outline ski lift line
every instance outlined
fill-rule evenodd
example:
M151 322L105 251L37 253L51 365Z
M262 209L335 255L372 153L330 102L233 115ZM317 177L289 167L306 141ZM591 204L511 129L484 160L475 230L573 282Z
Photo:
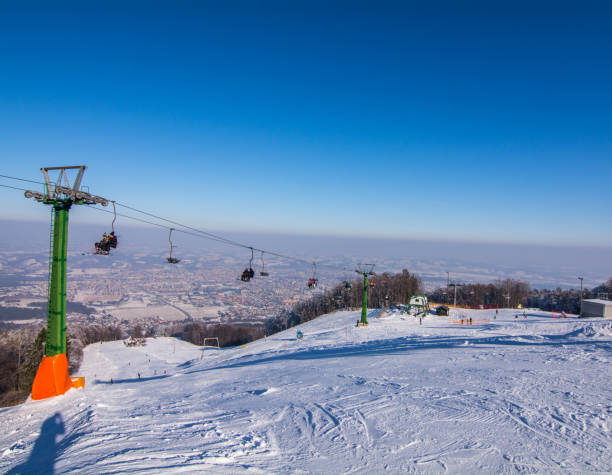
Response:
M91 205L88 206L100 211L110 213L114 215L113 224L117 216L168 229L172 227L116 212L116 206L120 206L131 210L175 225L193 231L198 234L191 233L182 229L178 229L174 228L175 231L198 237L203 237L213 241L256 251L287 260L303 263L309 265L316 264L314 262L268 250L257 248L205 231L150 213L116 201L112 200L114 211L105 210ZM46 185L46 183L34 180L25 179L2 174L0 174L0 177L31 183ZM0 186L21 191L27 191L26 189L0 184ZM320 265L320 267L337 270L337 266Z
M239 242L205 231L150 213L116 201L112 201L114 206L117 205L145 215L182 227L209 237L213 240L231 245L248 249L253 249L259 252L265 252L273 256L310 265L312 262L302 259L263 249L255 248ZM33 180L24 179L5 175L0 175L2 177L28 182L45 185L45 183ZM146 223L151 224L170 229L170 227L157 224L131 217L119 214L115 212L114 215L125 217ZM175 229L177 231L184 232L186 231ZM330 268L332 266L324 266Z
M0 184L0 186L11 189L23 191L28 191L25 189L16 187L8 185Z
M280 258L306 264L312 266L314 262L266 250L261 249L251 246L241 245L241 247ZM230 245L236 245L223 239L218 239L209 235L199 234L181 229L173 228L175 232L180 232L184 234L209 240L223 244ZM169 230L172 227L162 224L129 215L121 213L116 213L117 216ZM88 205L89 208L102 212L113 214L113 211L100 208L93 205ZM324 264L316 264L320 268L325 268L331 270L338 270L338 267Z
M135 208L122 203L116 202L117 205L148 216L191 230L202 234L207 235L226 242L230 244L248 249L250 248L250 246L222 237L206 231L203 231L181 223L141 210Z
M32 183L45 185L45 183L43 182L32 180L15 177L10 176L6 175L0 174L0 177L26 182Z
M246 249L251 249L255 251L262 252L277 257L310 265L312 262L299 258L282 254L276 252L258 248L251 246L205 231L156 215L118 202L116 202L117 205L148 216L191 230L213 239L219 242L223 242L227 244Z
M220 240L212 237L187 231L182 229L178 229L162 224L139 218L121 213L115 215L128 219L134 220L143 223L169 230L172 229L176 232L178 232L195 237L206 239L228 245L233 245L224 240ZM291 258L290 256L286 256L269 251L263 251L254 247L253 250L260 252L264 252L279 257L287 259L298 260L297 258ZM89 208L102 212L113 214L112 211L90 205ZM303 260L299 261L310 264L310 262ZM250 245L245 248L251 249Z
M213 238L209 237L183 230L174 228L163 224L157 223L132 216L120 213L116 213L117 216L137 221L143 223L162 228L169 230L172 229L176 232L180 232L186 234L196 237L203 238L227 244L229 244L224 241L219 241ZM94 205L90 205L89 208L102 212L113 214L113 211L108 210L96 207Z

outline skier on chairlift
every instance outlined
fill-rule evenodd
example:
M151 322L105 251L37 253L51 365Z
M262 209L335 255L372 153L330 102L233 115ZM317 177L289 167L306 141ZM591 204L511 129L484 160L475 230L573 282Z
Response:
M109 254L110 248L110 243L109 236L105 233L104 233L102 238L100 241L95 243L95 250L96 254L101 254L105 255Z
M112 248L116 248L118 243L117 237L114 232L115 231L111 231L110 235L108 237L109 246Z
M247 282L254 278L255 273L253 269L251 268L245 268L241 276L241 280L245 282Z

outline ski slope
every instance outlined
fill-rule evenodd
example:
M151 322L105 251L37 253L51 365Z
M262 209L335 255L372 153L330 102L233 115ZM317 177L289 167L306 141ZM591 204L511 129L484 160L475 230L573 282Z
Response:
M336 312L299 326L305 338L296 341L297 327L242 347L221 350L197 347L171 338L149 339L146 347L128 348L118 341L87 346L80 374L86 378L86 390L70 390L65 396L0 410L0 471L14 473L72 473L78 474L167 472L252 473L575 473L608 472L612 469L612 322L604 320L555 319L547 312L529 311L527 319L515 318L516 310L501 310L496 320L493 311L462 311L475 320L472 326L451 324L458 316L417 319L395 312L371 311L369 327L354 327L360 312Z

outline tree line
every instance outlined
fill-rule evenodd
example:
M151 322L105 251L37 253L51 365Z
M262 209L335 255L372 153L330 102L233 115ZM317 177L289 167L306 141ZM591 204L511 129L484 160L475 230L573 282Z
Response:
M0 407L22 403L29 396L36 373L44 355L44 346L46 339L46 329L38 326L29 326L20 328L0 331ZM67 340L67 357L69 365L69 371L73 373L79 369L83 356L83 348L89 344L101 341L111 341L123 338L124 334L119 327L98 325L78 326L68 327Z
M546 311L564 312L578 315L580 311L580 289L532 289L529 283L511 279L506 279L487 284L468 284L453 286L441 287L428 294L430 302L453 304L456 296L456 305L474 308L484 307L515 308L520 305L524 307L537 308ZM607 282L591 289L584 288L582 292L582 299L590 299L602 297L609 298L612 294L612 278L608 278Z
M262 326L253 326L226 324L209 324L198 322L189 322L185 323L177 323L164 327L158 329L157 336L166 336L177 337L196 345L200 346L204 345L206 338L218 338L219 346L222 347L239 346L264 337L264 331Z
M516 308L519 304L523 305L530 292L530 284L526 282L510 279L496 281L488 284L457 284L439 288L427 295L430 302L449 304L455 303L459 306L478 308L481 306L487 307L512 308Z

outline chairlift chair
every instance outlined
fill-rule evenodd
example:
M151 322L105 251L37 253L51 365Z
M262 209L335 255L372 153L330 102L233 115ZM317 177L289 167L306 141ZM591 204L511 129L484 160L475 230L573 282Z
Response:
M344 269L344 283L343 281L344 287L347 291L348 290L352 289L352 284L349 282L347 272L346 266Z
M94 244L95 252L96 255L109 255L111 246L109 236L104 233L102 239Z
M254 278L255 274L254 270L252 268L252 263L254 256L253 252L253 248L251 246L251 259L250 257L248 268L245 268L242 273L240 279L242 281L247 282Z
M100 255L110 255L110 248L116 248L118 243L114 228L114 224L116 220L116 212L115 203L113 200L113 212L114 216L111 225L112 230L109 235L103 234L103 238L98 242L94 243L95 254Z
M308 284L308 288L312 289L316 288L318 284L318 280L316 276L316 262L313 262L313 276L309 279Z
M173 232L174 228L170 228L169 233L169 239L168 237L170 248L169 257L167 258L167 262L172 264L176 264L180 262L180 259L178 259L174 257L172 257L172 253L174 246L171 240L172 230Z
M269 276L269 273L265 271L264 253L264 251L261 251L261 254L262 268L259 274L263 277Z
M115 233L115 229L114 227L116 220L117 216L116 211L116 206L115 201L112 201L113 207L113 219L111 225L111 232L109 236L109 243L110 247L114 249L117 248L118 243L118 239Z

